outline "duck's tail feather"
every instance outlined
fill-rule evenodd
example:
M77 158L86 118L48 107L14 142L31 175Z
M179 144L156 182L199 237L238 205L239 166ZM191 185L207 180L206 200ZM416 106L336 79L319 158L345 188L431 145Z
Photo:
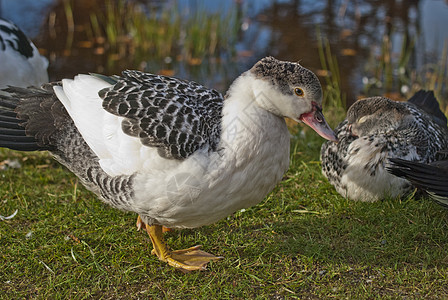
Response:
M23 151L33 151L52 150L55 145L54 135L61 123L66 121L68 116L63 107L54 94L53 89L53 84L46 84L39 88L32 87L28 88L10 87L4 90L9 94L7 95L0 94L0 147Z
M388 169L393 175L407 179L416 187L427 192L431 198L435 200L440 204L444 206L448 206L448 160L444 161L439 161L433 164L427 164L395 158L390 159L391 165Z

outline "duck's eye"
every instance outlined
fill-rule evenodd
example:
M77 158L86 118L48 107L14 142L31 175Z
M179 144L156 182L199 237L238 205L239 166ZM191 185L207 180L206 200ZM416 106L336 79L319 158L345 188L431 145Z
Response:
M300 88L295 88L294 90L296 95L300 97L303 97L304 93L302 89Z

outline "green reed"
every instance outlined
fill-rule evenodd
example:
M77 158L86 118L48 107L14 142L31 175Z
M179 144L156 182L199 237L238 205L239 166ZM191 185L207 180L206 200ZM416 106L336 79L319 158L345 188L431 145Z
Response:
M132 55L137 57L150 55L152 58L161 59L169 57L179 60L185 60L189 63L194 64L200 63L205 57L219 57L223 52L231 54L236 42L240 21L237 16L236 9L232 8L226 13L210 13L200 7L193 12L182 11L177 4L171 5L163 5L157 8L147 8L134 2L122 0L117 1L107 0L103 11L91 12L91 33L95 40L104 40L107 51L115 55L117 60Z
M331 48L328 39L321 37L320 30L317 31L318 39L318 51L324 78L323 93L324 91L323 105L326 111L330 112L325 114L328 115L328 120L331 125L335 125L345 117L346 101L346 95L341 88L341 82L338 61L336 55L332 54Z
M404 35L401 39L401 46L399 50L393 50L391 34L383 36L381 47L378 54L375 48L370 52L370 57L364 68L363 93L366 97L381 94L392 93L407 99L420 89L433 90L440 104L443 111L448 115L448 66L447 62L448 50L448 45L446 42L443 50L434 63L425 63L421 66L416 66L415 60L411 60L415 53L418 37L410 39Z

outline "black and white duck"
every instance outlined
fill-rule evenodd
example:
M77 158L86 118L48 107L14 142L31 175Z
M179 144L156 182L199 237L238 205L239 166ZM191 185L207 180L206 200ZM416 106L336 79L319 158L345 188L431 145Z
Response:
M341 195L353 200L366 201L375 201L388 196L393 197L406 194L412 187L409 181L391 174L386 170L390 165L390 159L397 158L424 163L429 163L435 160L437 152L448 147L448 136L447 119L440 109L432 91L419 91L406 102L397 102L384 97L374 97L358 100L348 110L346 119L338 125L335 130L340 143L323 143L321 150L322 172Z
M35 46L19 27L12 22L8 20L0 18L0 89L6 88L8 85L21 87L38 86L49 81L47 72L48 61L44 56L40 55L38 50Z
M203 270L208 262L219 258L193 247L189 249L173 251L168 248L163 239L162 226L173 228L193 228L213 223L239 210L260 203L282 178L289 165L290 137L284 117L305 123L325 138L336 141L336 137L322 115L322 88L315 74L298 64L268 57L261 60L234 81L224 97L218 92L194 82L136 71L124 71L121 76L81 75L37 88L7 88L11 96L3 96L0 102L0 146L23 151L47 150L59 161L79 177L84 186L113 207L138 214L138 226L147 230L154 247L153 253L172 266L187 270Z

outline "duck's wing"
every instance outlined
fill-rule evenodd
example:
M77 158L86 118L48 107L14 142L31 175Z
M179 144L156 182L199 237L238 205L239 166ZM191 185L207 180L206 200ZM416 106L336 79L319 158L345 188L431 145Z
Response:
M408 109L410 114L404 119L403 126L399 128L404 143L416 148L417 156L413 158L400 155L398 157L410 159L418 159L420 162L427 163L435 160L436 153L442 149L445 149L448 145L448 135L447 118L440 109L439 104L432 91L428 91L420 90L411 97L407 103L403 103Z
M135 71L124 71L123 78L110 88L101 91L100 96L103 100L103 108L108 112L123 118L122 125L123 132L134 137L138 137L143 145L151 147L158 147L160 156L170 159L185 159L199 149L208 144L215 151L219 139L223 96L218 92L204 87L196 83L163 76L159 76Z
M394 158L396 159L390 159L391 165L388 169L394 175L405 178L411 182L416 187L427 192L430 196L440 204L448 207L448 160L438 161L428 164L405 160Z
M134 71L124 71L121 77L107 77L95 75L79 75L73 80L62 80L62 87L55 88L56 94L64 105L86 142L97 155L104 170L110 175L131 174L145 168L150 160L183 160L199 149L216 150L219 140L223 98L220 93L193 82L188 82L173 78Z
M58 82L50 84L45 84L40 88L31 87L27 88L15 87L10 87L4 90L6 94L0 94L0 147L4 147L16 150L23 151L54 150L54 139L55 133L62 125L66 120L66 112L64 115L62 104L57 99L53 92L53 87L59 84Z

